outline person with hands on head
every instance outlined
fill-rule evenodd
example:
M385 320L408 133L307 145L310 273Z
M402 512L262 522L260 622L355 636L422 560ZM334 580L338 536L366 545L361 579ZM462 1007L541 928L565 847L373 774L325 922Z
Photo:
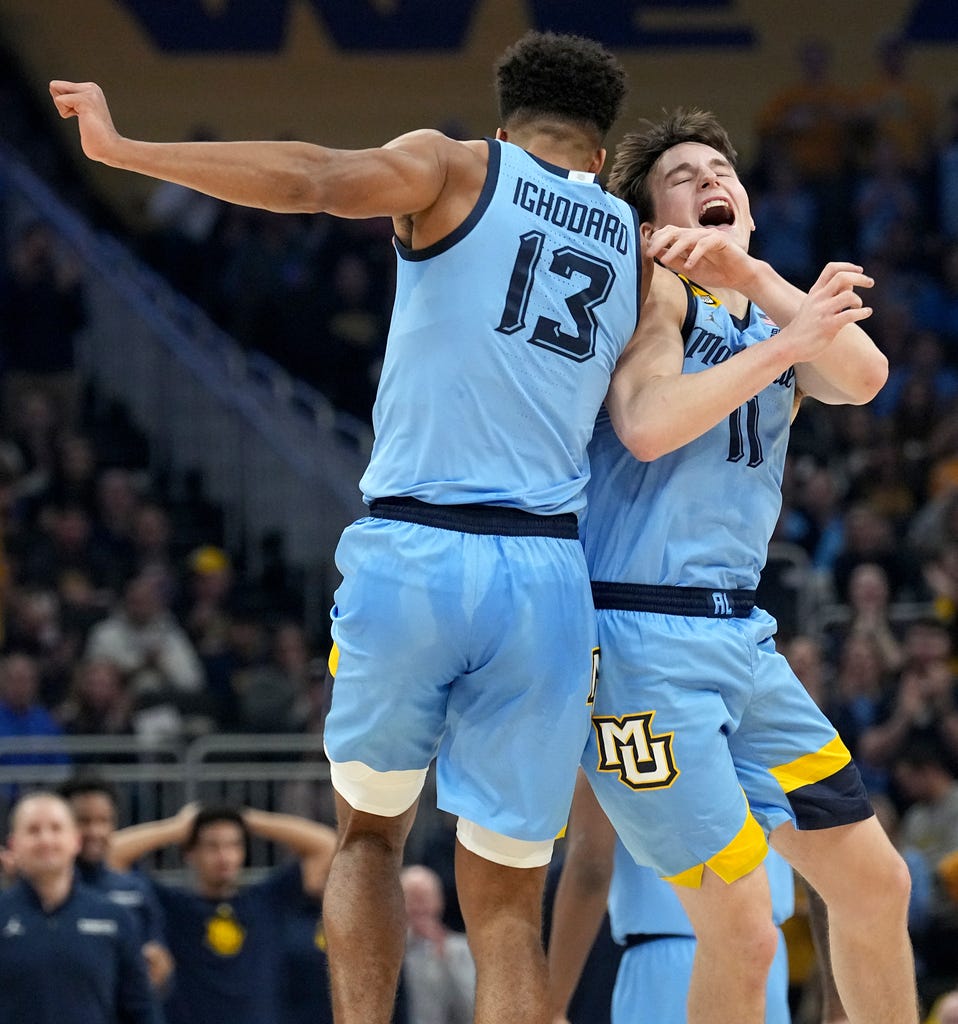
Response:
M173 983L164 1007L169 1024L188 1024L199 1019L209 1024L254 1024L280 1018L284 948L281 934L286 917L299 913L304 893L320 899L337 841L331 827L292 815L229 807L202 807L195 803L186 805L173 817L123 828L114 834L110 849L110 863L123 871L151 852L170 845L179 845L193 876L193 888L184 889L153 880L152 884L167 921L167 938L175 963ZM296 859L269 872L263 880L243 886L241 877L251 835L288 847ZM330 1007L316 1007L316 1021L331 1020Z
M324 902L334 1006L339 1024L384 1024L392 1010L406 935L399 868L428 767L436 759L439 806L458 818L456 861L458 895L477 968L476 1020L481 1024L547 1024L546 968L541 939L541 897L553 843L566 818L588 725L587 705L595 659L595 624L577 517L584 510L588 442L616 361L635 330L645 278L635 212L596 180L605 160L604 140L625 94L625 74L609 50L582 37L530 32L506 52L495 67L500 122L494 139L458 141L432 130L412 131L378 148L348 151L295 142L151 143L120 136L98 85L53 81L50 90L61 117L78 119L82 149L91 159L190 187L233 203L288 213L321 212L348 218L391 217L395 234L397 293L373 416L376 438L361 488L370 511L342 534L335 559L344 579L334 599L330 668L335 680L325 734L341 835Z
M834 972L852 1024L915 1024L917 1020L914 962L906 926L908 870L874 817L856 766L841 740L774 646L775 620L755 605L755 591L781 505L781 484L790 425L803 395L828 403L866 404L885 383L888 362L859 325L871 314L856 291L873 284L857 265L828 263L807 295L747 253L752 224L748 195L735 170L735 149L714 115L682 109L625 137L617 149L609 189L637 206L650 253L659 260L637 332L617 368L590 447L592 470L583 537L597 611L601 662L583 767L602 806L632 857L671 882L697 934L688 1002L689 1024L761 1024L766 1018L766 977L778 944L764 862L769 843L811 883L827 904Z

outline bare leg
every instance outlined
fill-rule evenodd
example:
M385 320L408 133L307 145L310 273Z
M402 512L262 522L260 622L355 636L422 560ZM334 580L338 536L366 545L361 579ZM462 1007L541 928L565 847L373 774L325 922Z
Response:
M729 885L706 868L701 888L673 887L690 918L698 940L694 960L688 1000L688 1024L765 1024L767 976L777 948L778 934L773 922L768 882L764 867L760 867Z
M323 917L328 946L333 1011L336 1024L387 1024L391 1021L405 945L405 910L399 879L404 844L416 812L416 805L393 819L356 811L336 794L340 836L339 846L331 867L323 902Z
M475 1024L549 1024L551 1018L547 993L547 970L541 935L541 913L546 867L526 869L502 866L478 856L456 843L456 872L458 895L477 972Z
M894 849L876 818L828 829L799 831L787 823L773 832L771 842L820 895L827 906L831 959L836 983L849 1021L853 1024L917 1024L918 1014L914 961L906 924L910 884L907 867Z

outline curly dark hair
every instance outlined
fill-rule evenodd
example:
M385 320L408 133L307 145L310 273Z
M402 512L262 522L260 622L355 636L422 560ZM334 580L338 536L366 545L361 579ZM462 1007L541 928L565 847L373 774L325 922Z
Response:
M667 151L680 144L691 142L704 144L718 151L735 167L737 155L727 132L712 113L696 108L676 108L658 122L641 121L641 130L626 134L616 148L615 157L608 182L609 191L637 208L641 221L651 221L654 217L654 205L648 185L648 177L660 157Z
M496 65L496 84L500 126L513 128L540 120L559 120L572 123L596 133L600 142L618 116L627 87L625 71L614 56L599 43L583 37L530 31L506 51Z

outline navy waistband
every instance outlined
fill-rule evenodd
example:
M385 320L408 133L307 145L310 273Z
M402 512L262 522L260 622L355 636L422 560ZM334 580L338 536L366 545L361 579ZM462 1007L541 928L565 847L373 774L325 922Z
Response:
M574 512L550 516L531 513L520 509L479 504L441 505L430 504L411 497L390 497L371 500L368 514L373 517L415 523L458 532L483 535L551 537L561 539L578 539L578 520Z
M674 933L634 933L626 935L624 944L627 948L631 948L649 943L666 939L681 938L694 939L694 935L686 935Z
M646 612L684 616L719 618L748 617L755 606L756 592L752 590L735 589L727 590L692 587L679 587L594 581L592 585L593 599L596 608Z

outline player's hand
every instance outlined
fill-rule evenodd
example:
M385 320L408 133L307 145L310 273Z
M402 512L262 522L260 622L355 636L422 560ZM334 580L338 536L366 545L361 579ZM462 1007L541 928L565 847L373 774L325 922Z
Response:
M754 276L759 263L725 232L710 228L680 228L669 225L656 230L649 238L646 251L648 255L656 259L671 270L691 277L698 284L709 289L722 288L744 291L750 278Z
M792 321L782 332L782 338L788 337L795 350L794 362L809 362L821 355L842 328L866 319L872 315L872 308L865 306L856 288L871 288L874 283L872 278L864 274L861 267L850 263L834 262L826 265L818 279L809 292Z
M65 119L76 117L79 123L81 145L86 156L93 160L107 162L118 137L102 90L94 82L76 83L61 81L51 81L49 88L60 116Z

